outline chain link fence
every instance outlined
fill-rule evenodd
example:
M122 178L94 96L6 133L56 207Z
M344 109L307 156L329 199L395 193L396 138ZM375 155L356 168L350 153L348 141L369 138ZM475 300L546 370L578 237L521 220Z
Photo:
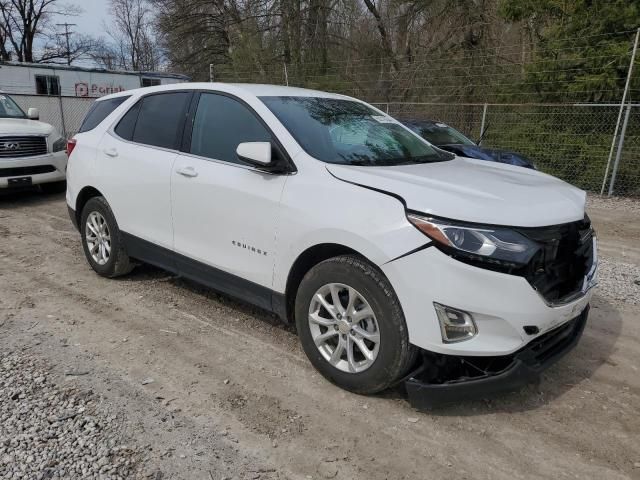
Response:
M474 140L482 139L482 146L511 150L528 156L541 171L551 174L588 191L599 192L604 182L609 185L613 169L609 169L606 181L604 177L620 104L460 104L438 103L376 103L378 108L401 120L433 120L443 122L461 131ZM640 195L640 105L632 105L620 161L617 169L613 191L617 195Z
M446 123L461 131L474 140L479 139L483 130L482 145L516 151L530 158L541 171L551 174L588 191L599 192L604 182L608 186L615 170L615 182L612 192L617 195L640 196L640 104L632 105L620 160L617 169L610 168L605 182L605 173L620 104L495 104L459 103L375 103L377 107L400 119L411 120L434 120ZM13 94L12 98L26 111L30 107L39 108L41 120L51 124L63 135L70 137L77 132L94 99L87 98Z
M34 95L11 94L11 96L16 102L25 112L30 108L39 108L41 121L48 123L54 126L60 134L68 138L77 133L84 118L93 103L95 99L89 98L58 96Z

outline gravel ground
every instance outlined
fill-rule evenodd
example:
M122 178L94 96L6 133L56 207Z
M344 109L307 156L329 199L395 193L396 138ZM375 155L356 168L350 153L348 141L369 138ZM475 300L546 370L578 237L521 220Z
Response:
M633 264L611 260L604 258L600 258L599 269L599 275L598 294L618 304L625 304L640 305L640 266Z
M587 201L588 208L607 209L619 212L625 212L640 215L640 198L622 197L611 197L589 194Z
M27 352L15 351L0 353L0 447L0 478L33 480L73 478L94 479L123 479L135 476L136 468L136 448L123 444L118 417L106 411L100 401L92 391L57 386L52 381L49 369L42 360Z
M610 197L601 197L597 195L589 195L587 203L588 212L595 226L599 242L599 284L597 290L597 294L619 305L640 305L640 199L636 198Z

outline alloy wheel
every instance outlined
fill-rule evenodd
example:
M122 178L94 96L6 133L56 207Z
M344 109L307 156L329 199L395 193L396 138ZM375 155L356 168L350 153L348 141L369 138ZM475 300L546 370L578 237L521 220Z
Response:
M99 212L94 211L89 214L86 223L85 238L89 253L92 259L99 265L104 265L108 262L111 252L111 241L110 232L106 220Z
M317 348L325 359L336 368L342 371L350 373L358 373L366 370L373 365L378 355L380 343L380 333L376 317L369 303L362 294L348 285L337 283L331 283L321 287L313 296L309 307L308 320L311 335Z

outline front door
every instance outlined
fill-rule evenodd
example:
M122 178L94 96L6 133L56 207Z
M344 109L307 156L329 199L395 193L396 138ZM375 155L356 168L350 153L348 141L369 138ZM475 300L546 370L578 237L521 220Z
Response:
M273 141L272 135L249 107L229 96L212 93L201 93L194 118L189 151L178 155L173 168L171 183L175 252L184 257L183 272L227 293L245 298L252 297L254 302L267 308L271 307L268 292L272 285L277 223L280 212L280 200L287 176L270 174L252 167L237 158L236 149L239 143L255 141Z

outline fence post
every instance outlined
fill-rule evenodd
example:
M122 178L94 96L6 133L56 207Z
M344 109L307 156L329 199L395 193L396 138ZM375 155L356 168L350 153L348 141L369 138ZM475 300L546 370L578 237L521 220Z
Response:
M612 171L612 175L611 180L609 185L608 196L612 196L615 184L616 176L624 145L626 131L628 124L629 119L632 106L630 101L629 103L626 112L621 132L615 159Z
M483 107L483 111L482 115L480 133L478 144L479 145L481 145L484 136L485 128L486 116L488 108L488 104L486 102Z
M388 116L389 113L389 103L386 103L385 106L385 111Z
M640 37L640 28L638 28L635 36L634 45L629 66L626 82L616 124L613 136L608 159L603 179L600 195L603 195L605 188L613 152L623 110L629 88L636 54L638 46L638 42Z
M58 95L59 106L61 119L62 129L62 136L67 139L67 131L65 118L64 113L63 103L62 99L62 95Z

